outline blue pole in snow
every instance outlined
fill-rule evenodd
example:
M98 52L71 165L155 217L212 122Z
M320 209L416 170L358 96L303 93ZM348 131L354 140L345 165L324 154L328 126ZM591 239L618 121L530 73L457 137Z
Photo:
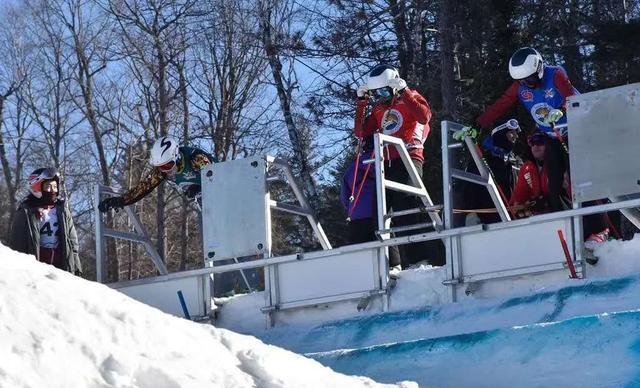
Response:
M177 293L183 312L186 319L191 320L190 314L189 314L188 310L183 294L181 290L178 290Z

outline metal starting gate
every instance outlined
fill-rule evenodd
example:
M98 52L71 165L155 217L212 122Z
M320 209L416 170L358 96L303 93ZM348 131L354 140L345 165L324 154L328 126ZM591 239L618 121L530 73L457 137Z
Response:
M618 175L618 163L634 161L640 147L637 125L640 120L640 85L634 85L570 97L567 117L572 129L579 122L580 130L570 131L573 209L513 220L471 138L455 143L450 135L462 128L461 124L444 121L441 128L444 196L442 206L434 204L412 165L406 150L398 139L381 134L374 135L374 159L366 162L375 164L379 240L361 244L332 248L286 164L272 157L257 157L215 164L202 171L203 191L203 239L205 259L209 262L252 256L255 260L207 267L200 269L168 274L148 280L144 279L130 283L131 287L145 283L157 288L170 281L185 279L209 279L210 274L260 267L265 269L264 311L269 326L276 323L278 314L290 309L313 308L321 304L363 298L380 297L383 312L389 309L388 246L440 239L446 247L446 266L442 286L450 290L449 301L453 302L471 293L487 297L501 295L495 284L535 279L540 284L550 285L567 278L567 262L557 234L560 229L567 237L571 259L580 277L588 277L588 268L582 260L582 216L621 209L633 214L640 205L639 178L632 167ZM454 227L452 223L455 205L451 190L453 179L460 179L486 187L503 221L495 224ZM295 253L277 257L271 255L271 213L273 209L306 217L324 250ZM420 212L429 216L434 231L395 238L391 218L402 214L387 213L385 190L403 191L420 197L423 206L401 213ZM388 145L397 148L413 184L407 185L387 180L384 175L383 148ZM284 179L290 186L298 203L281 202L271 198L268 182ZM461 152L470 152L480 174L471 174L458 168L456 164ZM603 129L605 123L594 119L602 110L616 105L616 125ZM96 222L99 243L106 236L130 238L114 231L105 231L101 223ZM612 203L581 208L581 203L596 198L612 198ZM615 152L618 159L599 166L598 175L584 173ZM590 141L586 139L597 131L608 132L607 140ZM194 305L204 305L197 294ZM425 223L408 228L423 228ZM146 295L137 295L143 302ZM127 284L119 288L126 292Z

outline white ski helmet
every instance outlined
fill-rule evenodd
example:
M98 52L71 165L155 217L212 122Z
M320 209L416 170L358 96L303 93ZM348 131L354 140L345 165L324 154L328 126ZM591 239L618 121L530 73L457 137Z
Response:
M512 56L509 62L509 73L514 80L521 80L537 73L539 79L543 79L544 67L544 62L542 57L538 51L529 47L525 47L517 50Z
M176 139L171 137L166 136L156 140L153 146L150 153L150 164L157 167L162 166L170 162L176 162L179 156L179 144Z
M398 70L391 66L387 65L378 65L370 71L366 84L368 90L374 90L383 88L389 86L389 80L396 78L400 78Z

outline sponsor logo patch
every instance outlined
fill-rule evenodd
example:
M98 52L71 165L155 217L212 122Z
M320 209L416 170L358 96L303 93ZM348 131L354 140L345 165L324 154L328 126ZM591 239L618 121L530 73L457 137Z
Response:
M525 101L533 101L534 97L533 93L531 91L527 90L523 90L521 93L522 100Z
M396 133L402 126L403 122L403 116L398 110L394 109L390 109L384 117L383 117L381 125L383 133L387 135L392 135Z
M549 128L549 125L545 121L546 117L553 108L545 102L541 102L543 103L538 103L532 106L530 112L535 122L540 126L544 128Z

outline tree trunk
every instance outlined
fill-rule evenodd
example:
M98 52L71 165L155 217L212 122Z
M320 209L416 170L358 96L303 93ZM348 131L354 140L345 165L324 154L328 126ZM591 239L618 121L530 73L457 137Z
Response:
M406 78L415 76L415 51L414 44L410 29L407 26L407 20L405 0L389 0L389 9L392 17L392 21L397 41L398 58L400 65L400 71L401 77Z
M189 236L188 232L189 210L189 199L183 195L182 198L182 209L180 230L181 242L179 270L183 272L186 268L186 264L188 261L188 252ZM184 143L188 143L190 138L189 133L189 105L187 89L187 82L184 69L184 63L178 65L179 79L179 87L183 113L182 126Z
M261 13L260 17L261 37L267 57L278 96L290 140L293 150L294 164L298 167L298 171L301 177L303 187L313 204L317 198L317 193L316 184L311 172L309 149L304 135L300 130L294 119L291 102L292 96L292 89L291 85L285 85L285 81L283 77L283 68L278 49L274 41L274 30L271 22L271 18L273 5L267 5L263 0L260 4Z
M8 200L10 204L11 214L9 220L9 225L11 225L13 217L14 211L16 208L16 201L15 194L17 185L12 174L12 169L9 162L3 136L2 126L4 122L4 106L7 96L1 96L0 99L0 160L9 196Z
M450 120L456 118L456 97L454 81L454 70L453 33L454 27L452 21L453 5L451 1L446 0L441 2L439 26L440 46L441 78L441 87L442 105L441 118L445 120Z

